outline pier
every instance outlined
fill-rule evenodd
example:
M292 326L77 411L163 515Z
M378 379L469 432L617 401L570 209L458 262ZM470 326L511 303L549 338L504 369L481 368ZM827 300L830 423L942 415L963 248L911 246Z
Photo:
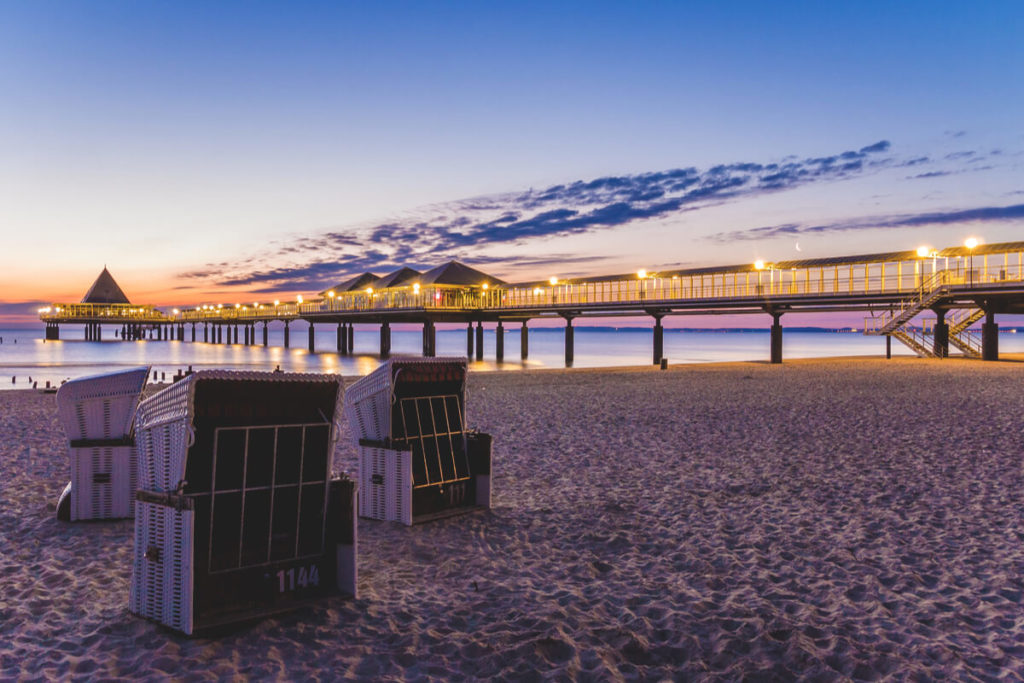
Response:
M794 261L764 262L729 266L571 278L553 276L543 281L510 284L455 261L422 273L406 266L383 276L366 272L310 297L284 301L200 305L163 311L155 307L131 305L105 268L81 304L52 304L39 311L48 339L59 339L61 325L84 324L87 340L101 339L103 326L114 326L116 339L149 339L267 346L269 322L284 324L284 347L292 345L291 326L301 320L307 327L308 350L315 353L315 325L336 326L336 353L353 354L354 325L371 325L379 328L379 355L391 354L391 325L409 322L423 326L422 354L430 357L436 354L436 324L466 324L467 357L484 359L484 323L497 325L494 359L504 361L504 330L507 325L519 326L521 358L528 358L530 321L559 319L565 328L565 363L571 367L574 353L574 322L584 319L643 315L653 322L652 362L662 362L664 319L669 316L739 314L771 316L768 358L772 364L783 362L783 316L816 312L864 312L864 334L885 337L887 356L894 338L921 356L943 358L953 349L968 358L998 360L998 315L1024 313L1024 242L980 245L968 239L964 246ZM980 335L970 326L983 320Z

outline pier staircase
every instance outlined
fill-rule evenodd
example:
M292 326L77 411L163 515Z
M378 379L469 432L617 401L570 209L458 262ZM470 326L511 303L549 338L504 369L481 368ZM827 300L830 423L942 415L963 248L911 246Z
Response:
M925 319L921 327L911 327L910 322L921 313L929 309L949 293L951 285L955 283L956 273L943 269L924 281L911 296L903 300L897 307L865 319L865 335L889 335L898 340L921 357L936 357L933 344L935 319ZM981 358L981 340L979 335L969 329L970 325L984 317L984 311L979 308L952 309L944 316L948 327L948 342L967 357Z

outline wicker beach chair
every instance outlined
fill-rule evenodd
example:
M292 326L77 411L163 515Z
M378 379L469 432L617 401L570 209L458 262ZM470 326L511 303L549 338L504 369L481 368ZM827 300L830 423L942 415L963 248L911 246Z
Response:
M58 518L67 521L127 518L134 515L134 500L137 483L137 459L132 431L135 412L149 374L150 367L141 367L125 371L78 378L64 383L57 393L58 418L68 439L71 468L71 480L62 493L57 506Z
M356 594L356 484L346 478L332 478L330 471L343 383L338 375L212 370L196 372L143 402L138 409L137 428L140 456L140 487L136 502L135 544L130 599L131 612L190 635L291 609L336 593Z
M466 429L465 407L466 359L394 358L352 385L345 394L345 412L359 451L360 515L368 518L412 524L490 506L491 489L490 478L491 436Z

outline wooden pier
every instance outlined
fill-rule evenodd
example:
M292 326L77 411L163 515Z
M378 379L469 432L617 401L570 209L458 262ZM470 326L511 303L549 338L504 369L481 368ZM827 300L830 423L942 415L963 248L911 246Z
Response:
M165 312L151 306L133 306L105 271L90 290L118 288L108 301L98 301L95 295L78 304L54 304L39 311L50 339L58 339L60 324L85 324L87 339L101 339L103 325L114 325L120 339L155 339L227 344L268 345L268 324L277 321L284 324L284 346L291 345L291 326L299 320L307 324L308 350L315 351L315 325L336 325L338 354L353 353L354 325L379 326L381 357L391 354L391 324L412 323L423 325L423 354L430 357L436 353L436 324L459 323L467 325L467 356L484 359L484 322L497 324L495 359L504 360L504 326L520 325L522 359L528 358L530 320L559 318L565 325L565 362L571 367L574 353L574 321L590 317L645 316L653 320L652 362L659 363L663 355L663 318L678 315L752 314L772 316L769 355L771 363L783 362L783 316L803 312L865 312L864 334L886 336L887 348L894 337L922 356L947 357L951 346L967 357L998 360L998 315L1024 313L1024 242L978 245L968 241L966 246L796 261L753 264L577 278L552 277L544 281L510 284L454 261L424 273L405 267L381 277L367 272L313 296L286 301L202 305ZM969 326L985 318L978 336Z

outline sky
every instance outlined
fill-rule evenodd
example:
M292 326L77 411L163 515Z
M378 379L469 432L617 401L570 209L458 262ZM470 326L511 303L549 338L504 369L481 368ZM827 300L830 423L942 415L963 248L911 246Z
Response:
M366 269L382 274L405 264L423 270L455 258L510 281L831 256L959 245L969 235L988 243L1024 240L1024 4L1017 2L536 2L186 2L0 0L0 226L5 264L0 273L0 324L31 323L40 304L78 301L105 265L134 302L167 306L266 299L319 291Z

